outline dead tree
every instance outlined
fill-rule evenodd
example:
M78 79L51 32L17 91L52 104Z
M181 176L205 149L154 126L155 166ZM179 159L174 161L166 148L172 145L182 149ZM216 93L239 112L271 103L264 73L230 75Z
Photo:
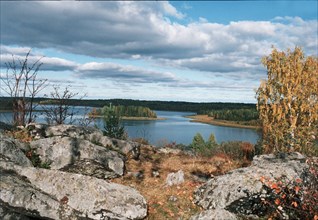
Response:
M31 49L26 55L23 60L12 55L12 61L5 63L7 70L5 76L0 78L4 85L5 86L1 86L1 90L3 91L12 98L13 124L16 126L24 126L28 123L31 123L35 119L34 113L35 105L34 100L37 95L41 90L45 88L47 79L37 79L38 72L43 63L40 62L43 57L40 58L30 65L28 61Z
M71 124L74 122L73 117L75 113L73 108L70 102L72 98L73 98L78 95L78 93L74 93L70 91L69 86L65 87L64 91L60 93L60 87L54 84L53 89L53 90L50 94L50 99L48 103L46 103L51 105L44 105L43 108L47 123L50 124L64 124L67 119L69 120L69 124Z

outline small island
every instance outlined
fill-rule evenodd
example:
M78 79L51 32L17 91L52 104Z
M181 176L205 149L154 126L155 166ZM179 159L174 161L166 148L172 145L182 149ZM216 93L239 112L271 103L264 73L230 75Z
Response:
M112 112L113 112L117 115L123 120L166 120L163 118L158 118L155 112L149 108L148 107L138 106L122 106L124 105L113 106L109 105L111 106L104 106L103 108L99 109L93 109L92 113L91 111L89 115L89 116L93 118L98 117L105 117Z

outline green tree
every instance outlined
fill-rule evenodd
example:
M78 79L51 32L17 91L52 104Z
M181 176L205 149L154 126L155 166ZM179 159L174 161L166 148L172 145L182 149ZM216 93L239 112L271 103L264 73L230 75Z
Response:
M263 129L263 145L265 153L274 152L288 152L297 151L305 153L310 153L314 150L313 145L318 133L318 61L317 57L305 56L301 48L296 47L294 51L289 50L285 53L274 49L270 55L263 58L262 62L267 69L267 80L262 82L256 94L258 103L257 105Z
M218 145L216 141L216 139L213 133L211 133L208 140L206 144L209 149L212 149L216 147L217 145L218 147Z
M103 133L106 137L107 136L118 139L124 139L125 135L125 131L124 126L121 125L121 123L119 115L115 112L114 108L110 107L106 110L108 111L104 118L104 128Z
M213 148L214 150L218 145L216 141L215 137L213 133L211 133L207 142L205 142L205 141L200 133L197 133L194 137L192 142L190 146L194 151L194 152L203 156L211 156L213 152Z
M205 146L205 142L201 134L199 133L197 133L193 138L191 146L194 150L194 151L198 151L204 147Z

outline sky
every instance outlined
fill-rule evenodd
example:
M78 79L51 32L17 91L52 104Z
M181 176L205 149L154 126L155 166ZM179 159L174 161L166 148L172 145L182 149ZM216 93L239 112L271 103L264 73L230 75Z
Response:
M17 59L23 59L31 48L29 60L30 64L41 58L42 65L37 79L48 79L49 85L39 95L49 94L53 85L58 85L62 88L69 85L71 90L88 99L108 99L115 98L149 100L207 102L233 102L256 103L255 90L259 87L261 80L266 79L266 70L261 63L262 57L269 55L273 47L283 51L296 46L301 46L307 56L318 56L318 1L276 1L271 1L59 1L1 1L0 77L4 77L7 63L12 61L12 55ZM2 89L0 95L6 95ZM4 88L3 81L0 86Z

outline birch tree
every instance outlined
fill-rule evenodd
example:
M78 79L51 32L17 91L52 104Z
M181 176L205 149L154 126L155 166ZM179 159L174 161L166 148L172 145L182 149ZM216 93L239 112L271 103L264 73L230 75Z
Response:
M256 95L258 103L257 106L262 124L263 130L263 145L265 153L274 152L290 152L297 151L310 154L313 150L313 144L316 139L317 141L318 129L318 57L310 56L306 57L301 48L297 47L293 51L289 50L285 52L274 49L270 55L263 58L262 62L267 69L267 80L263 81L257 91Z

